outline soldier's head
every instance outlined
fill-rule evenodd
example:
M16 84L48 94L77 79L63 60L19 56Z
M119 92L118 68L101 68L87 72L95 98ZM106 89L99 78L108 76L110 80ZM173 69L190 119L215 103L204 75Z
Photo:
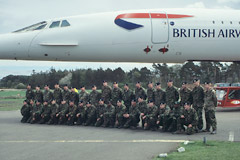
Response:
M149 99L148 104L149 107L153 107L154 103L151 99L150 101Z
M207 90L211 88L211 83L209 82L205 82L205 89Z
M93 91L97 90L97 89L96 85L93 85L92 88Z
M135 106L134 107L136 106L136 100L134 98L131 102L131 106Z
M119 106L119 108L122 104L122 100L118 100L117 102L117 106Z
M32 89L31 88L31 84L28 84L27 87L28 90Z
M40 91L40 86L38 85L35 87L36 91Z
M78 105L78 106L83 107L84 106L84 102L81 100Z
M138 99L138 102L143 102L143 97L140 96Z
M161 102L160 105L161 110L162 109L166 107L166 103L165 102Z
M161 89L161 84L162 83L158 82L156 84L156 89L159 89L157 90Z
M41 104L40 101L36 101L36 105L40 105Z
M51 103L54 104L56 104L56 100L54 98Z
M182 88L186 88L187 86L187 82L182 82Z
M69 105L72 106L74 105L74 101L69 101Z
M85 86L82 86L80 87L81 91L85 92Z
M45 90L49 90L49 85L47 83L44 88Z
M90 107L91 105L91 101L88 101L86 104L87 107Z
M191 108L191 104L188 102L184 104L184 108L185 110L189 110Z
M68 89L68 85L66 83L64 86L64 90L67 91Z
M32 105L34 104L34 100L31 99L30 102L31 106Z
M43 104L44 106L48 105L48 102L46 101L45 100Z
M148 88L152 89L153 87L153 82L149 82L148 84Z
M23 105L27 105L27 101L25 99L23 102Z
M136 88L140 88L141 86L141 82L137 82L136 84Z
M58 83L57 83L54 85L55 89L59 89L60 88Z
M114 88L118 88L118 82L114 82L113 85Z
M168 80L167 85L168 87L172 87L173 85L173 80Z
M200 80L199 79L195 79L194 78L193 83L195 86L199 86L200 84Z
M64 100L60 102L62 103L60 104L66 104L66 100Z
M124 87L125 90L128 90L129 89L129 85L127 84L125 84Z
M104 100L102 99L100 99L99 102L100 105L103 105L104 104Z
M103 82L103 86L107 86L108 85L107 81L104 80Z
M173 107L176 108L180 107L180 102L179 101L175 101Z
M75 92L75 88L73 87L71 87L71 92Z

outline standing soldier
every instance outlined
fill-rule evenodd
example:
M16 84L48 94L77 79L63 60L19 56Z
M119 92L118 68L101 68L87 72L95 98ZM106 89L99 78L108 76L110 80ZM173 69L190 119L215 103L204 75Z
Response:
M43 101L49 103L47 104L51 104L51 102L53 99L53 94L50 90L48 85L45 85L44 89L45 89L44 93L43 94Z
M81 100L78 105L76 112L76 120L77 124L76 122L77 125L81 125L85 123L86 121L86 109L84 105L85 104L87 103L83 103L85 102Z
M98 102L99 98L100 100L101 95L97 90L97 89L96 85L93 85L92 87L92 91L89 96L89 100L91 103L92 104L96 106L97 106Z
M211 83L207 82L205 84L205 89L206 89L205 93L204 102L205 115L206 121L206 129L204 131L206 132L210 132L210 127L212 127L212 131L211 134L216 134L217 124L215 113L215 110L217 106L217 99L215 91L210 87L211 85Z
M154 103L154 96L155 90L153 86L153 82L149 82L148 84L147 95L148 101L153 101Z
M156 83L156 89L154 93L154 96L155 104L158 108L159 107L161 102L166 102L166 95L165 90L164 92L161 88L161 83L157 82L159 83Z
M125 105L123 103L122 105L122 100L118 100L117 102L116 111L116 117L115 124L115 128L120 128L118 129L122 128L125 122L124 115L125 114L127 113L127 109Z
M145 119L144 121L143 117L147 114L147 110L148 108L146 100L142 100L144 99L141 97L139 97L138 100L138 108L140 112L141 120L142 124L142 128L144 128Z
M39 124L43 124L48 122L50 118L51 108L48 104L48 102L44 102L42 111L41 116L41 121L40 119Z
M58 118L58 124L64 124L66 121L66 117L65 116L68 110L68 105L66 101L64 100L63 100L60 105L59 108L57 115L56 113L56 118Z
M30 84L27 85L26 96L26 100L28 104L30 104L30 100L33 99L34 99L35 95L34 97L34 93Z
M179 100L179 95L178 90L174 85L173 87L173 82L172 80L168 80L167 86L168 84L168 86L166 90L166 104L172 109L175 102Z
M96 108L97 118L97 120L95 124L96 127L100 127L103 123L104 121L104 117L103 117L105 110L107 106L101 98L99 101L99 103Z
M144 120L144 130L146 130L153 129L151 130L155 131L157 126L156 127L157 117L158 108L154 105L153 101L149 101L147 110L146 114L141 118Z
M101 100L102 98L107 105L108 103L111 99L112 97L111 98L112 92L112 88L109 86L108 85L107 81L103 81L102 91Z
M188 102L192 103L192 95L191 91L187 86L187 82L183 82L182 85L182 86L180 90L180 95L181 99L180 103L182 106L186 103Z
M137 82L136 84L135 93L135 99L139 99L137 98L142 97L145 101L147 97L145 90L141 85L141 82Z
M129 113L127 113L123 115L126 120L126 123L124 124L124 128L128 128L131 127L132 129L136 129L136 127L137 127L140 120L139 118L140 116L140 112L137 106L136 100L134 98L131 102L131 107L129 109Z
M200 84L200 80L198 79L194 79L194 86L195 86L192 91L193 103L193 107L196 111L198 116L198 128L197 126L196 131L201 131L203 127L203 121L202 114L204 102L204 90L202 86Z
M68 108L66 115L67 122L65 123L68 125L72 126L74 124L74 120L76 112L77 106L75 105L73 100L70 100Z
M75 105L77 105L79 101L79 96L77 92L76 92L74 87L71 87L70 97L70 101L74 102Z
M194 133L195 133L197 127L198 119L197 113L194 108L192 108L190 103L188 102L184 104L184 108L183 113L180 117L178 123L178 130L174 133L181 133L183 129L184 131L185 129L185 132L189 135L193 134Z
M58 83L56 83L54 87L55 87L53 94L53 98L55 99L57 104L60 105L62 100L62 94L63 92L61 88L60 88Z
M42 104L41 103L37 101L35 105L34 105L32 110L31 119L30 123L32 124L38 122L40 120L42 111Z
M43 92L41 90L39 85L37 86L36 86L35 90L36 88L35 95L35 101L39 101L37 102L43 103Z
M84 125L87 126L91 125L92 127L96 122L96 107L94 105L93 106L89 100L86 105L86 119L87 117L86 122Z
M21 123L26 123L30 116L30 107L27 102L27 100L24 100L23 103L23 105L21 109L21 113L23 117L22 116Z
M158 115L157 126L162 126L162 131L166 132L166 130L167 132L170 125L169 116L170 116L170 112L171 110L169 106L167 106L165 102L161 102L160 104L160 108L158 110Z
M51 104L51 110L50 119L48 123L46 124L57 124L58 123L58 119L57 119L56 115L59 111L59 105L57 104L55 99L54 99Z
M135 96L132 90L130 89L129 88L128 84L126 84L124 85L123 98L124 104L127 108L128 111L131 105L131 101L136 98L135 97Z
M68 86L69 85L64 85L64 91L63 89L62 97L63 101L66 101L68 103L70 99L70 92Z
M111 103L110 101L107 105L107 108L106 106L105 111L103 115L104 119L103 127L109 127L107 126L112 127L114 126L115 114L115 108Z
M122 100L123 94L122 89L118 87L118 83L116 81L115 83L114 81L113 86L112 94L111 99L112 97L111 102L113 106L114 104L115 108L117 106L117 102L118 100Z
M79 94L79 101L83 101L85 105L89 100L89 93L86 91L85 86L81 86L80 90L81 88L81 92Z

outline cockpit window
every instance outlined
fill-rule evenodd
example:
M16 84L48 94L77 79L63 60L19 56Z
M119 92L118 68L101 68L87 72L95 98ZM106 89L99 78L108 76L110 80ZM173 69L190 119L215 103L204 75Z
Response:
M47 22L45 21L41 22L30 26L28 27L26 27L22 29L15 31L13 32L16 33L29 31L40 30L45 28L47 24Z
M52 23L49 28L55 28L59 27L60 23L60 21L56 21L52 22Z
M61 27L65 27L70 26L69 22L67 20L63 20L61 24Z

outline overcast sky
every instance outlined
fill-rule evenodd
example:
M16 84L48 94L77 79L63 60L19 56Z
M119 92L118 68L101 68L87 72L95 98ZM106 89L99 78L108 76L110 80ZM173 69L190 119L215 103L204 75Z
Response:
M0 0L0 34L10 32L30 25L41 21L50 19L52 18L69 16L83 14L103 12L136 9L145 9L168 8L213 8L236 9L240 9L240 0L205 0L201 1L195 0L186 0L182 1L176 0L123 0L119 1L113 0L90 0L86 1L80 0L11 0ZM32 70L41 71L45 71L53 67L57 69L66 69L87 68L91 68L96 69L102 67L103 69L110 68L115 69L113 68L121 67L125 70L129 70L135 67L139 68L144 67L151 68L152 64L108 63L86 63L78 62L80 63L72 62L43 62L21 61L16 61L0 60L0 79L5 76L10 74L17 75L28 75L32 73Z

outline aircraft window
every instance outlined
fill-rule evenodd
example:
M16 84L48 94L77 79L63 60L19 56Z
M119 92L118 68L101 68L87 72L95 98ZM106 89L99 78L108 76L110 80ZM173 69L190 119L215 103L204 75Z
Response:
M69 22L67 20L63 20L61 24L61 27L65 27L70 26Z
M54 28L59 27L60 23L60 21L56 21L52 22L52 23L49 28Z
M34 29L35 30L40 30L45 28L47 24L44 24Z
M13 32L16 33L30 31L39 30L44 29L47 24L47 22L45 21L41 22L30 26L28 27L26 27L22 29L15 31Z

